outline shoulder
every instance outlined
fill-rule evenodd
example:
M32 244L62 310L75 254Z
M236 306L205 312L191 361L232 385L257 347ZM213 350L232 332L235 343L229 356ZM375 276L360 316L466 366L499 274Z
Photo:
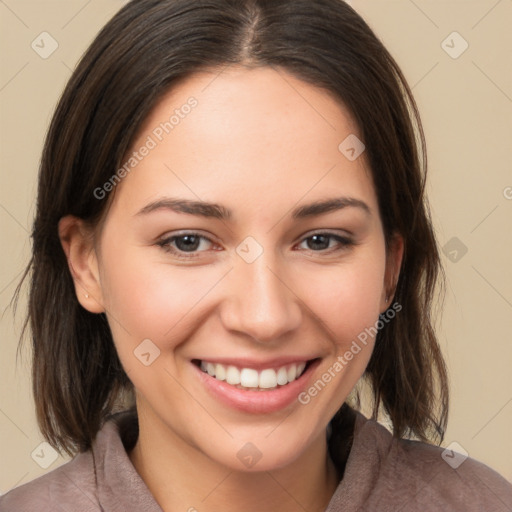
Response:
M383 479L396 479L397 472L402 474L400 487L405 484L409 490L403 500L412 499L421 504L437 504L444 506L443 510L486 511L512 511L512 484L491 468L463 453L417 441L395 440L391 444L389 458L383 468Z
M91 452L85 452L78 455L73 459L48 473L27 483L13 489L0 498L0 512L31 512L36 511L40 512L61 511L69 510L69 504L73 505L73 510L81 512L98 511L98 501L95 495L94 466Z
M120 437L121 426L126 435L129 443L133 442L133 434L127 428L134 423L132 413L119 413L109 418L98 433L91 449L77 455L70 461L42 476L11 490L0 498L0 512L66 512L70 510L77 512L95 512L103 510L102 505L105 497L101 494L110 483L116 482L114 473L121 471L127 464L127 459L123 446L124 439ZM108 479L104 473L109 473Z
M347 462L347 469L352 462L351 470L361 470L365 460L373 465L371 471L366 470L372 481L364 502L366 510L437 510L474 512L502 512L510 512L512 508L512 484L488 466L463 454L423 442L395 438L384 426L359 414L357 422L353 448L355 459Z

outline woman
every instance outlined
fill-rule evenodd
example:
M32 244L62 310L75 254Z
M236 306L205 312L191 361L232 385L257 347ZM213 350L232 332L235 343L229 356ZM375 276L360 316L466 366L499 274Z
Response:
M54 115L43 153L34 228L29 315L34 354L33 374L38 421L45 437L54 447L76 457L71 462L0 497L0 510L208 511L511 510L512 486L490 468L429 443L442 441L449 411L446 369L431 323L430 307L441 266L425 197L425 162L422 129L413 98L399 68L363 20L341 0L228 1L136 0L126 5L98 35L72 76ZM349 396L363 376L374 397L374 419L365 419ZM380 409L388 415L394 435L375 421Z

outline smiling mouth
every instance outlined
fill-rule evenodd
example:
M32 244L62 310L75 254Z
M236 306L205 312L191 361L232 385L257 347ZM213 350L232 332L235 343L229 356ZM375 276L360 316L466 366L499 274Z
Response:
M239 367L232 365L226 365L219 363L215 363L203 360L193 360L192 362L204 372L219 381L223 381L235 388L250 391L268 391L284 387L298 379L305 373L307 369L316 359L284 365L276 368L266 368L261 370L257 370L253 368Z

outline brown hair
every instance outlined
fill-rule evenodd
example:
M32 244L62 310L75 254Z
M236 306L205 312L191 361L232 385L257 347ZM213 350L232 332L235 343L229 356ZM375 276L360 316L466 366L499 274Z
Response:
M33 355L33 389L39 426L47 442L71 455L88 449L106 417L113 411L125 391L133 389L119 361L105 314L91 314L79 305L58 233L58 222L63 216L74 215L96 225L109 203L98 199L93 192L115 174L142 123L162 95L184 78L196 72L237 63L249 67L269 66L282 69L304 81L332 92L351 112L360 129L375 186L387 245L394 233L400 233L405 239L405 252L394 298L404 309L378 332L376 345L365 374L374 391L373 416L383 407L392 422L394 436L415 436L422 440L443 438L449 409L446 369L432 324L431 309L436 283L443 274L424 190L426 175L425 141L417 108L408 85L395 61L365 22L350 6L339 0L132 0L101 30L74 71L60 99L47 134L40 167L36 215L32 230L33 254L22 281L30 275L29 307L25 327L30 326ZM334 428L343 421L332 422Z

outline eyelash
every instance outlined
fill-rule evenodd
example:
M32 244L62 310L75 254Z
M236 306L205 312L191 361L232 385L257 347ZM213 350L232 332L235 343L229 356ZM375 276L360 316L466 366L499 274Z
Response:
M161 240L156 244L166 252L173 254L177 258L185 260L190 260L199 257L200 253L205 251L193 252L188 252L173 248L170 244L179 239L192 236L205 240L213 244L215 243L207 237L196 232L186 232L179 235L175 235ZM339 242L342 247L332 250L332 248L315 251L310 249L309 251L315 253L325 253L329 254L341 251L351 246L356 245L354 241L347 237L327 232L316 232L302 239L299 243L300 244L316 236L326 236Z

